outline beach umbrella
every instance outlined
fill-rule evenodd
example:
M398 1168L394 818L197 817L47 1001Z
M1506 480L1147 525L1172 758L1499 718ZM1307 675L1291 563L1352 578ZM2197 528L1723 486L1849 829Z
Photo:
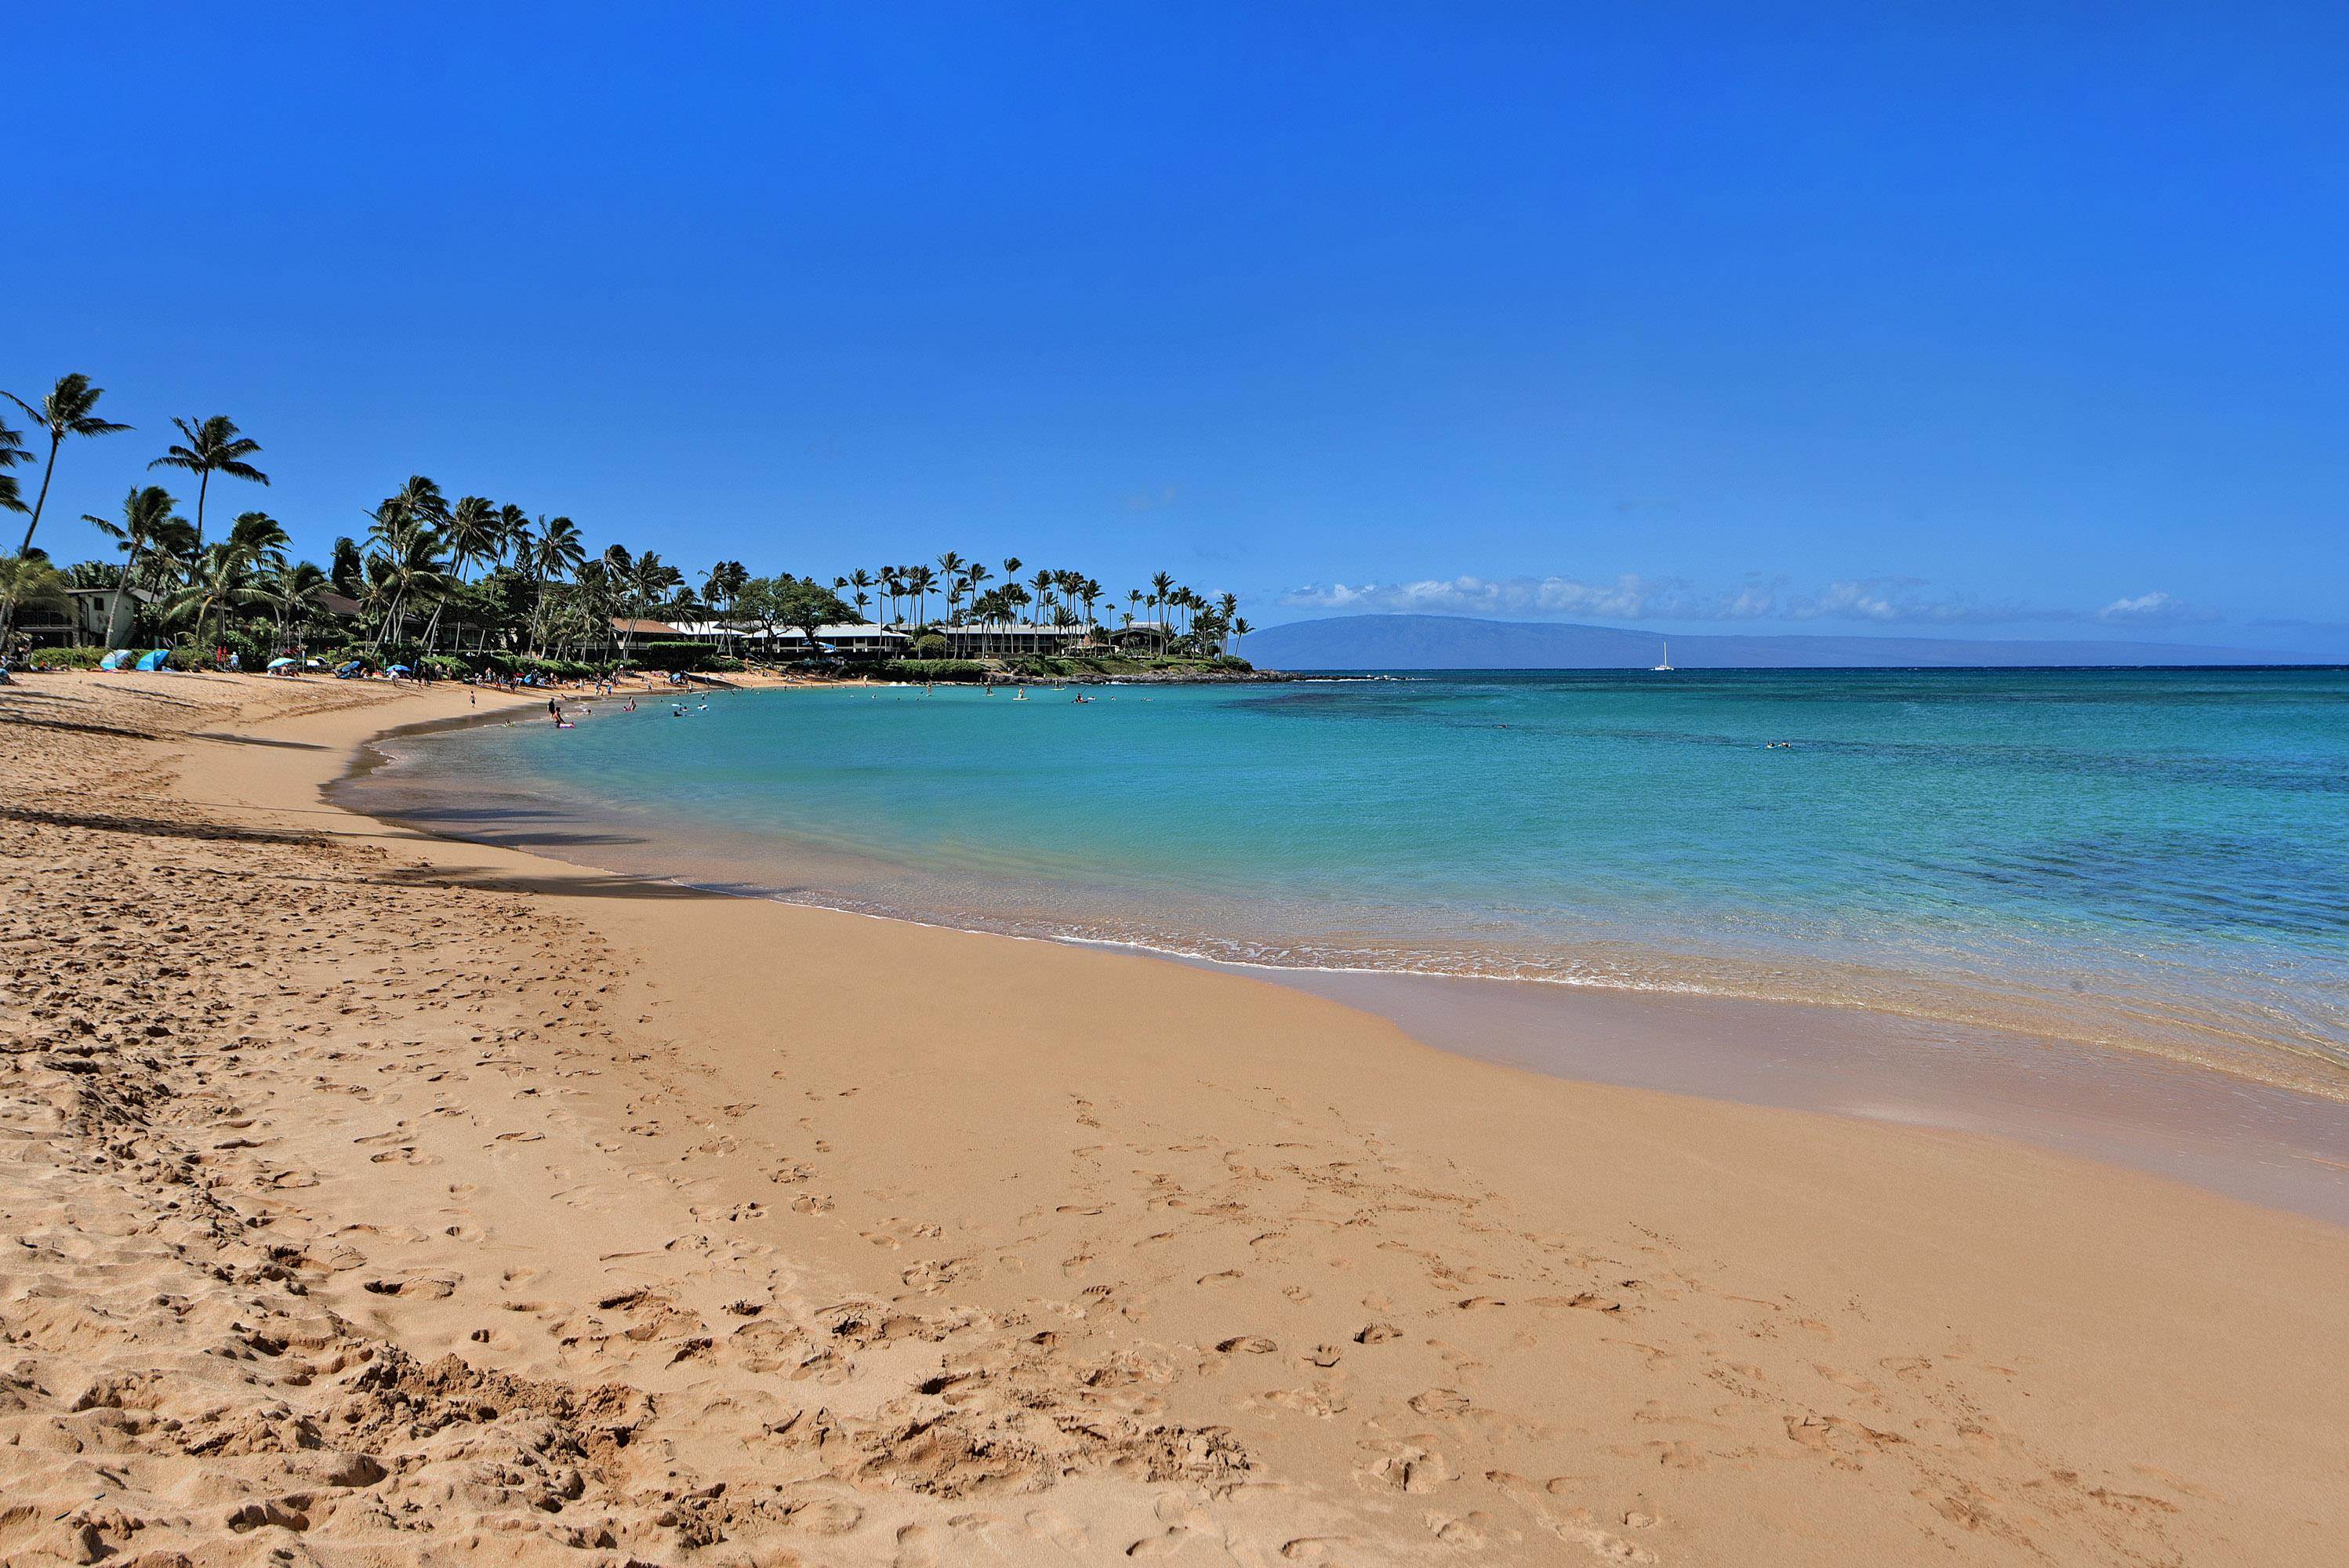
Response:
M134 657L134 651L128 649L118 649L109 652L100 662L99 668L108 671L119 671L129 665Z
M137 661L136 669L140 671L154 671L163 669L169 657L169 650L156 649L143 655Z
M282 656L269 661L266 668L273 670L297 665L298 660L289 656Z
M389 673L397 675L410 675L414 673L410 666L401 664L396 664L387 667Z

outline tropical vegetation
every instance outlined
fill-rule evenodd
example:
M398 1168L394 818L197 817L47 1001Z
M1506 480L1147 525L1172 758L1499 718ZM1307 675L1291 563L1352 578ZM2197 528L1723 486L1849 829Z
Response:
M72 639L124 646L174 645L197 663L233 651L249 663L297 651L389 662L450 661L447 668L606 667L751 656L780 647L792 658L833 656L824 629L874 624L904 634L897 668L948 679L1009 669L1057 675L1220 663L1243 668L1233 649L1250 629L1232 593L1206 594L1162 572L1120 593L1083 572L947 552L926 562L860 566L838 574L754 573L740 561L720 560L697 573L618 542L595 551L574 521L474 493L450 498L432 478L414 473L375 505L354 510L363 525L335 540L327 565L296 559L287 527L264 510L243 511L217 538L207 528L209 489L215 477L267 488L261 443L225 415L171 419L178 438L144 466L193 477L192 516L163 484L132 484L113 515L80 514L118 556L56 567L36 540L67 445L132 428L98 416L103 389L74 372L38 398L0 393L49 440L37 491L27 503L16 469L40 459L25 433L0 419L0 508L28 518L16 555L0 558L0 644L40 615L75 621L74 591L104 605ZM947 660L950 634L980 627L988 658ZM852 640L868 653L879 640L869 634Z

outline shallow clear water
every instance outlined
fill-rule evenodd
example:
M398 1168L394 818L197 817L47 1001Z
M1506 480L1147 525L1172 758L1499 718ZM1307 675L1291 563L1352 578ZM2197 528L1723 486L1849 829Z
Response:
M1486 674L1266 686L1093 688L1090 705L1042 688L1023 702L966 689L854 688L721 694L677 718L664 699L628 714L608 700L568 731L543 722L472 728L409 747L380 783L458 830L573 848L576 859L828 904L988 929L1129 943L1225 960L1328 968L1386 968L1825 1002L2122 1045L2296 1079L2349 1061L2349 673L2334 671L1706 672Z

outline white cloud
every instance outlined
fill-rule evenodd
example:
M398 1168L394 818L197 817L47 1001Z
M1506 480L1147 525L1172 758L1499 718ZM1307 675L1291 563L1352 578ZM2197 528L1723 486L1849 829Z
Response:
M1963 593L1938 593L1920 578L1882 577L1833 582L1815 592L1792 592L1785 580L1753 579L1733 589L1703 590L1680 580L1625 574L1609 582L1591 583L1558 575L1491 580L1466 575L1388 583L1309 585L1289 591L1278 599L1284 607L1333 611L1444 614L1506 618L1588 618L1621 621L1853 621L1885 624L1993 624L2085 619L2084 612L1980 601Z
M2115 600L2097 613L2097 619L2107 623L2135 625L2172 625L2219 620L2217 613L2186 603L2163 591L2155 591Z

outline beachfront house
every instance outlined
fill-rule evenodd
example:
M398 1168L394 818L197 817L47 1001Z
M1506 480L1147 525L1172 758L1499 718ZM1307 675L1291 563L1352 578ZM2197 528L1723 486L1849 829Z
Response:
M130 645L141 612L155 603L156 595L145 588L72 587L65 590L71 606L65 610L28 610L15 629L35 646L58 645L119 647Z
M1175 634L1171 625L1154 621L1134 620L1108 634L1112 645L1121 649L1139 649L1153 650L1164 647L1172 641Z

